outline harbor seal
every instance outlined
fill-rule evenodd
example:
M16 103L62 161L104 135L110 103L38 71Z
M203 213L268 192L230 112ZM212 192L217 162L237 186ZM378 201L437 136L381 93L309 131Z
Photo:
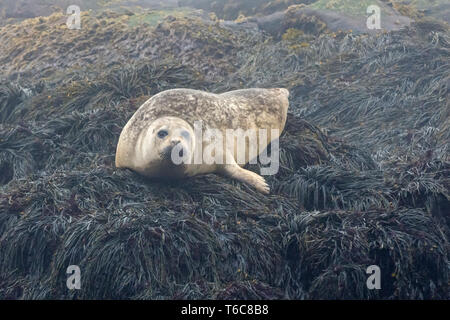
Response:
M221 94L216 94L190 89L174 89L161 92L147 100L135 113L122 130L116 150L116 168L127 168L147 177L156 178L179 179L203 174L216 173L249 184L265 195L271 191L264 178L256 173L242 168L247 162L254 163L257 156L267 155L267 146L272 143L271 154L278 139L285 126L289 104L289 90L280 88L272 89L253 88L232 91ZM280 160L271 158L270 163L277 162Z

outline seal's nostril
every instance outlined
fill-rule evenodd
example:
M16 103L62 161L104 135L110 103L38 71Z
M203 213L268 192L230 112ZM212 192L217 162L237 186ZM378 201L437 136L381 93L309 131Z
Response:
M179 156L182 157L184 156L184 153L182 148L179 153Z

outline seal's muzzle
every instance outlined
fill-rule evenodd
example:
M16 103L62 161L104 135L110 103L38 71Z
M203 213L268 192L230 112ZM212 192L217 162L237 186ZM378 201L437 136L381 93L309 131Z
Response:
M180 143L179 142L177 143L167 147L163 150L161 154L161 158L166 162L170 162L170 164L175 165L181 165L185 160L185 158L188 154L188 150L185 150L184 146Z

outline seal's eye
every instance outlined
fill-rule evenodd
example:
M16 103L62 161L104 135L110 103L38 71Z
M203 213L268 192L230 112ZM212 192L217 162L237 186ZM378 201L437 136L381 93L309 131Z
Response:
M165 138L168 134L168 131L166 130L160 130L157 134L160 139L161 139Z
M188 131L182 131L181 133L182 137L186 138L187 140L190 136Z

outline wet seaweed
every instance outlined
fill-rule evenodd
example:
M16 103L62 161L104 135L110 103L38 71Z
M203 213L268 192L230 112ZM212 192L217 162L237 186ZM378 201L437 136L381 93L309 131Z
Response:
M285 238L285 248L292 270L300 277L298 281L310 292L310 298L323 299L330 298L350 299L375 298L430 299L447 295L446 286L447 276L441 278L447 267L446 253L445 237L441 229L436 227L434 221L423 211L415 209L353 211L315 212L292 216L289 223L290 235ZM363 266L373 262L382 269L382 280L384 284L380 291L367 291L363 280L367 278ZM427 265L427 268L415 268L419 264ZM337 290L332 293L331 288Z
M277 40L262 32L193 17L167 17L153 28L141 24L117 33L116 44L122 44L130 54L126 63L117 56L108 64L100 63L100 48L86 68L56 64L64 76L54 70L43 80L33 71L40 65L26 65L27 56L18 55L4 65L5 77L0 84L0 262L0 299L419 299L448 299L449 274L450 178L448 153L449 129L449 30L441 23L422 20L405 30L378 34L326 33L314 37L293 31ZM122 128L138 107L157 92L182 86L217 92L257 86L290 88L290 111L285 131L280 138L280 173L267 178L273 194L265 196L245 185L214 174L176 182L147 180L127 170L114 168L115 147ZM89 39L89 31L101 38L111 28L125 25L128 20L121 14L108 13L90 17L82 37ZM371 291L366 288L366 267L377 264L382 270L382 290ZM66 267L75 264L82 268L82 291L68 291ZM41 20L23 21L24 25L48 27L59 18L58 14ZM4 27L5 44L11 44L11 33L17 31L13 25ZM135 56L134 45L149 54ZM21 36L27 41L39 28ZM259 164L247 167L258 172Z

